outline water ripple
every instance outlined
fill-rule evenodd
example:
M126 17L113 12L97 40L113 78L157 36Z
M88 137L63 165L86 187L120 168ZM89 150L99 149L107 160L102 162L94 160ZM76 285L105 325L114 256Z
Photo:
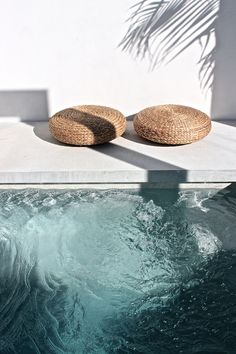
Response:
M71 353L85 354L140 353L149 354L236 353L236 243L235 239L236 221L236 192L225 190L217 194L214 190L181 192L171 191L150 191L146 194L119 191L29 190L0 191L0 353L46 354Z

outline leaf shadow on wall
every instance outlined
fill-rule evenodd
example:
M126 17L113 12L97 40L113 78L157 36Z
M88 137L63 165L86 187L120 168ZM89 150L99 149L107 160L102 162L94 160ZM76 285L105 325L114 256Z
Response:
M150 61L150 66L153 71L161 65L170 63L193 44L197 42L201 45L201 53L195 64L199 66L199 74L200 86L205 94L212 91L212 102L211 107L212 117L218 119L228 119L235 118L236 106L236 101L233 95L236 78L235 61L236 63L236 45L234 37L235 35L236 2L233 0L213 0L209 1L203 0L161 0L155 1L147 0L143 0L135 4L131 9L131 14L128 20L130 24L128 30L120 44L121 49L128 52L141 59L148 57Z

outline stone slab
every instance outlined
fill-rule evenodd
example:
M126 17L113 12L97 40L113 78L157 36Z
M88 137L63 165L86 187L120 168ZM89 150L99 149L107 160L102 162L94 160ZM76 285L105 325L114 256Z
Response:
M59 143L50 136L47 122L20 122L10 123L6 122L0 123L0 184L39 184L43 183L56 184L79 183L83 184L95 183L112 184L141 183L223 183L236 182L236 121L214 121L212 131L204 140L189 145L175 146L164 146L143 140L136 135L133 129L132 121L129 121L126 133L121 137L107 144L94 147L83 147L67 146Z

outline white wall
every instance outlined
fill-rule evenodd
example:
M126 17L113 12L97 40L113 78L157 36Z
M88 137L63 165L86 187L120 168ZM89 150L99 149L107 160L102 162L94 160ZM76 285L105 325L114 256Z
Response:
M168 65L150 73L148 60L144 61L135 60L127 53L123 53L118 45L126 31L128 11L129 7L138 1L132 0L121 1L101 0L1 0L0 23L0 91L11 90L34 90L43 89L48 90L49 106L49 114L53 113L68 106L80 104L98 104L110 106L121 110L124 114L129 115L147 106L165 103L178 103L193 106L209 113L211 105L211 95L205 96L201 91L198 76L198 68L196 64L199 59L200 47L197 43Z

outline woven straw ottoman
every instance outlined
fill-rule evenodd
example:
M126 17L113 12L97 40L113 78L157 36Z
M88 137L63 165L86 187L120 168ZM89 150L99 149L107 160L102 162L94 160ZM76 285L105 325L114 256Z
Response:
M161 105L159 106L149 107L136 114L134 121L134 128L138 135L148 140L162 144L174 145L187 144L197 141L205 137L211 131L211 120L206 114L193 108L179 105Z
M122 113L114 109L107 107L91 105L83 105L81 106L77 106L60 111L50 118L49 123L49 129L53 137L59 141L67 144L85 146L106 143L120 136L124 133L126 126L126 120Z

